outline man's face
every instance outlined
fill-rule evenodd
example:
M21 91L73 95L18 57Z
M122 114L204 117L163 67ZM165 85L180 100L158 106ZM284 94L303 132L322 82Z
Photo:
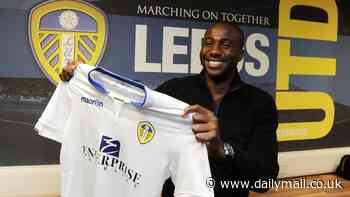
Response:
M240 44L240 37L239 33L235 28L228 25L218 25L211 28L206 32L202 41L202 47L200 53L200 59L206 73L208 77L216 81L224 80L228 76L232 74L237 63L242 57L242 52Z

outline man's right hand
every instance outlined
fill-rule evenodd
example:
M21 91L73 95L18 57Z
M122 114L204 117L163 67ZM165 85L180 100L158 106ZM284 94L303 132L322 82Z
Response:
M60 72L59 76L62 81L68 81L73 77L74 71L79 64L84 63L80 61L74 62L73 60L72 62L68 62L67 66L64 68L63 69L61 73Z

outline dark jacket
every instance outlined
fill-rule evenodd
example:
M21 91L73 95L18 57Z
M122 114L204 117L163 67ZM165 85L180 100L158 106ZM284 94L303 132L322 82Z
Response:
M276 132L278 122L276 106L272 97L267 93L257 88L243 82L237 76L231 84L231 89L223 98L217 113L221 137L223 141L229 143L234 147L235 155L233 159L216 160L209 157L212 175L216 182L215 191L215 197L248 196L249 190L259 192L265 192L269 188L258 188L254 187L255 180L257 186L261 185L266 186L263 181L268 181L276 178L278 174L279 168L277 158L278 149L277 145ZM204 75L196 75L183 78L178 78L167 81L157 88L157 90L183 101L191 105L198 104L213 111L213 101L206 84ZM249 189L240 187L235 189L221 188L222 181L231 181L233 180L250 181ZM168 180L163 188L163 197L172 196L173 190L173 184Z

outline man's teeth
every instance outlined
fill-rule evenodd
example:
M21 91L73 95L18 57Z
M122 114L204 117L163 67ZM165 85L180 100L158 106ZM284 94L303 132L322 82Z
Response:
M207 61L208 64L217 65L225 63L222 61Z

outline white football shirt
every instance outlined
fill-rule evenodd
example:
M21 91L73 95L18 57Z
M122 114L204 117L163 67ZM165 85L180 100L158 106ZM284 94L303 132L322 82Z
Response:
M144 85L108 71L102 68L95 68L81 63L75 71L74 77L67 83L59 83L54 93L35 127L39 134L59 142L62 144L60 156L61 178L61 197L159 197L164 181L170 176L175 185L175 197L210 197L214 196L213 190L207 187L206 182L211 176L206 146L197 142L191 128L191 118L184 118L180 116L187 104L168 96L149 89Z

